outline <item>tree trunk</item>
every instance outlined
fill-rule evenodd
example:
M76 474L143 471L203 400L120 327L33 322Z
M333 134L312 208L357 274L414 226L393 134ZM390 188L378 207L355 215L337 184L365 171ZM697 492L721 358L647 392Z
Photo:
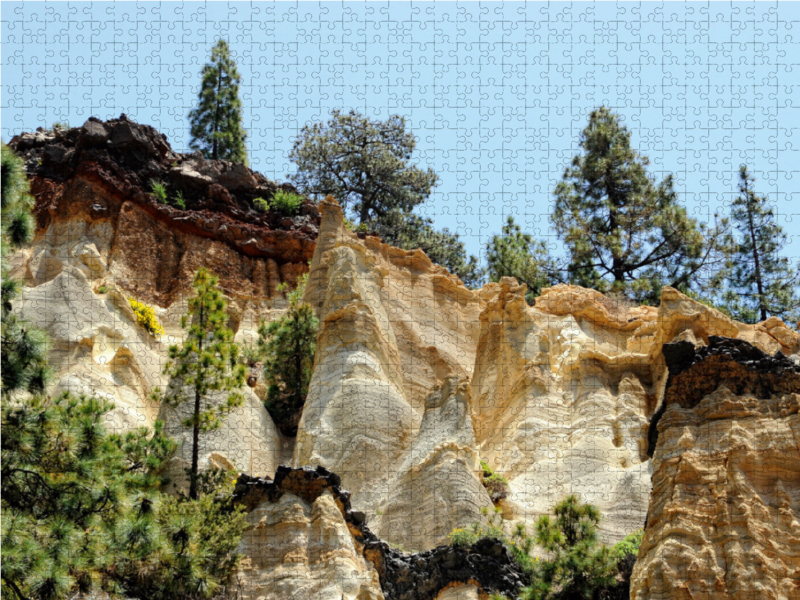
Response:
M218 142L217 135L219 128L220 93L221 89L222 69L221 64L218 73L218 84L216 98L216 105L214 121L213 151L212 156L214 160L218 160Z
M199 417L201 397L199 391L195 389L194 419L193 432L192 459L190 483L190 498L195 501L198 495L198 491L199 451Z
M763 283L760 266L760 258L755 235L755 226L753 220L753 203L749 191L746 187L746 192L748 204L748 218L749 232L754 255L756 281L758 293L758 304L760 312L761 321L765 321L767 317L766 307L764 303L763 288Z

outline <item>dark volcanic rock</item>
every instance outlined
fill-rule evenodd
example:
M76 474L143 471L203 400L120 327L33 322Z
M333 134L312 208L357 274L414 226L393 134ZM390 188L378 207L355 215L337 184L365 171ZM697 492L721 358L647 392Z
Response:
M482 539L469 548L441 546L426 552L409 554L398 551L376 537L366 524L364 513L351 510L350 493L342 489L340 476L323 468L279 466L274 478L256 478L241 474L234 488L234 500L252 511L262 501L276 502L286 493L294 494L310 504L327 490L331 492L365 558L376 566L386 600L434 600L445 587L459 583L478 585L486 593L497 591L513 599L524 584L523 574L504 545L495 539Z
M709 343L705 346L697 346L687 341L664 344L663 352L669 372L664 399L651 420L648 433L648 456L653 456L658 436L657 425L669 404L676 403L684 408L692 408L706 396L722 385L727 386L735 395L752 394L759 398L768 398L775 394L795 392L800 386L800 365L779 352L771 356L746 341L718 336L709 336Z

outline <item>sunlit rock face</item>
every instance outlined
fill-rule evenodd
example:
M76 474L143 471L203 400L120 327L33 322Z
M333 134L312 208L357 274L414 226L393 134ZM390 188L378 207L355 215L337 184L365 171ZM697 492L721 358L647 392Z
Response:
M653 485L646 532L632 576L631 599L720 597L734 599L763 598L773 600L788 600L800 596L800 366L780 353L772 356L745 342L711 336L707 347L681 341L662 348L669 370L662 415L657 422L657 440L653 462Z
M336 203L325 201L320 205L323 222L305 296L321 317L315 368L298 433L294 457L295 466L319 464L340 474L344 484L353 494L354 505L374 519L385 513L379 528L385 528L390 541L426 548L444 541L449 526L466 524L450 516L473 519L488 499L477 478L477 458L474 447L468 390L457 393L458 384L436 401L430 396L449 377L469 377L473 367L483 296L467 289L444 269L433 265L422 252L406 252L391 248L373 236L361 239L344 227L342 211ZM408 528L399 528L400 511L415 524ZM409 504L415 489L417 504ZM407 511L420 511L413 518ZM455 491L455 484L467 492Z
M236 581L238 597L244 600L283 600L287 598L318 598L322 600L383 600L379 576L374 565L363 557L363 534L350 508L348 493L340 489L338 476L323 470L296 470L281 466L274 480L254 480L243 476L236 485L237 498L248 508L248 526L237 549L244 555Z
M597 292L567 285L547 289L532 308L525 303L526 287L509 278L500 281L500 292L487 305L481 315L481 329L472 384L476 433L481 455L510 480L511 493L504 503L506 515L516 520L532 522L567 494L578 493L584 502L596 504L604 514L600 532L611 542L644 524L650 481L649 463L645 444L648 422L656 403L656 381L649 355L658 316L656 308L630 308L614 304Z

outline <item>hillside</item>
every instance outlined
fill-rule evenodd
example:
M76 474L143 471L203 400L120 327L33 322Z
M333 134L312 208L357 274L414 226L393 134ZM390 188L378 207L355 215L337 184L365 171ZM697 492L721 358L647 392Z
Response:
M480 592L517 593L521 578L503 545L486 540L469 550L447 547L449 532L482 519L481 509L495 506L481 479L481 459L508 479L508 496L497 503L507 526L533 522L565 494L576 493L602 510L601 536L609 544L646 524L645 534L631 583L631 598L692 598L709 589L725 598L797 598L800 590L800 335L776 318L754 325L741 324L669 287L663 289L659 308L622 305L591 289L562 285L545 289L532 307L525 302L526 287L510 277L472 291L420 251L398 250L373 237L349 231L336 201L306 202L294 219L254 210L253 199L271 196L279 186L243 166L174 153L158 131L123 117L106 122L91 119L78 129L18 135L9 144L25 157L36 200L37 234L31 246L11 257L15 273L27 286L15 310L51 335L55 389L105 394L117 404L110 423L120 431L162 418L182 445L172 467L178 476L190 450L179 415L147 400L150 390L167 383L161 373L168 344L181 334L178 325L193 272L202 265L217 274L233 308L230 324L239 341L253 340L259 319L271 319L286 307L278 285L310 272L305 297L320 319L314 372L296 438L282 436L263 406L264 381L253 381L244 405L202 443L201 465L231 466L242 473L235 495L248 509L249 528L239 546L244 556L237 582L241 599L301 598L386 600L478 598ZM157 305L166 333L158 340L137 326L127 296ZM149 182L167 182L170 197L181 191L186 209L156 201Z

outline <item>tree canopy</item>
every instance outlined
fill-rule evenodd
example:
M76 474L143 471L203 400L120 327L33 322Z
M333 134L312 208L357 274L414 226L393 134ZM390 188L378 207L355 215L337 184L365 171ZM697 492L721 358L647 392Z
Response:
M246 134L242 124L242 106L239 97L239 87L241 79L235 63L230 54L230 48L225 40L220 39L212 49L210 62L205 65L202 71L202 80L198 98L198 106L190 112L190 148L201 151L206 158L227 160L237 163L248 164L247 152L245 144Z
M361 224L383 217L392 210L408 213L426 199L438 182L438 177L430 168L424 171L409 163L417 143L412 133L406 131L405 118L395 114L384 121L370 119L353 110L346 113L334 109L328 123L319 123L304 126L290 153L290 159L297 165L297 172L289 177L305 194L321 198L331 193L346 209L353 209Z
M571 282L605 291L626 293L638 301L656 303L663 285L691 287L694 277L706 263L719 241L720 231L707 229L688 216L686 210L678 203L671 174L656 185L646 170L650 160L630 147L631 134L620 122L618 116L604 106L591 112L588 124L580 136L581 153L575 156L554 191L556 201L551 219L554 229L566 245L570 260L566 271Z
M727 279L727 288L723 296L723 304L734 317L749 324L765 320L771 316L782 317L786 322L796 323L800 317L800 297L796 291L800 281L800 266L791 265L788 258L780 254L788 237L777 223L775 213L765 197L758 195L754 189L754 179L743 164L739 173L739 195L731 203L731 217L734 230L730 240L730 262Z

